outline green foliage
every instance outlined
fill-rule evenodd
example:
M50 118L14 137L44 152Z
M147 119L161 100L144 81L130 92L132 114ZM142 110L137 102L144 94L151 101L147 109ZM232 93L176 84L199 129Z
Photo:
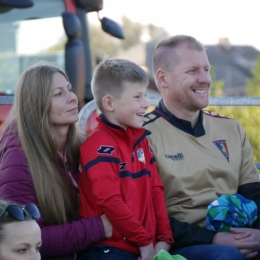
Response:
M155 42L162 38L167 36L169 35L167 31L163 28L162 27L158 27L152 24L148 24L147 27L148 34L150 37L150 41L154 41Z
M224 81L222 80L215 80L215 70L214 66L211 66L210 73L212 80L211 91L210 96L220 97L224 96Z
M111 36L103 31L100 26L94 25L90 25L89 30L90 30L91 48L93 57L102 57L105 55L114 56L117 54L120 43L121 40Z
M145 25L135 22L124 16L121 19L125 37L123 40L115 38L102 31L101 27L91 24L90 27L90 32L91 44L93 53L93 57L103 57L104 55L115 56L119 53L128 49L129 49L142 41L142 36L148 34L151 41L156 41L159 39L168 35L164 28L158 27L151 24Z
M120 47L122 50L126 50L133 46L137 44L142 41L141 40L142 34L144 30L144 25L141 24L136 22L133 22L128 18L124 16L121 19L123 28L125 35L125 39L120 42Z
M233 118L237 120L241 123L244 128L246 132L253 151L254 157L254 162L260 162L260 107L254 106L247 106L235 107L227 106L225 107L221 106L219 107L214 106L206 108L217 113ZM256 67L252 70L253 76L251 79L248 79L246 88L248 96L260 96L260 58L258 58ZM212 96L223 96L223 91L224 85L222 81L213 81L213 87ZM213 76L214 79L214 73Z
M258 97L260 97L260 56L259 56L256 61L256 65L252 71L252 73L253 77L247 80L246 90L246 94L249 96Z

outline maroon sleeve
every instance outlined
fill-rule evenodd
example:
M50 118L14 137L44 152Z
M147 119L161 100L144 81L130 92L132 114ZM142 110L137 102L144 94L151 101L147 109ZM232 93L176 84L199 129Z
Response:
M76 253L81 250L85 249L93 243L99 242L105 238L104 228L101 219L98 217L92 217L65 224L53 226L44 226L44 221L41 217L38 222L42 232L42 243L41 253L42 257L59 256ZM33 203L38 206L38 205L32 181L25 158L18 149L15 149L10 152L6 153L2 161L0 168L0 198L13 201L20 204Z
M42 235L42 239L43 243L41 249L41 253L42 257L45 257L63 255L74 253L87 248L93 243L97 243L105 238L104 229L101 219L98 217L90 217L88 218L61 225L53 226L43 226L39 223L41 227Z

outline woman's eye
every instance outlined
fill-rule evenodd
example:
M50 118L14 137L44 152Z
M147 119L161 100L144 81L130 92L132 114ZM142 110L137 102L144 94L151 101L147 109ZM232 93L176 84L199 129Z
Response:
M26 253L26 249L24 248L25 249L20 249L16 251L20 254L22 254Z
M72 88L68 90L71 92L74 92L74 89Z
M59 92L54 95L56 97L57 96L61 96L62 94L62 92Z

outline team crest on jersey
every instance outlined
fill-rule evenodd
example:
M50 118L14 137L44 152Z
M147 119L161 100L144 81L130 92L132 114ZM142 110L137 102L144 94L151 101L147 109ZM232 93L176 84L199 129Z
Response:
M125 162L121 163L120 164L120 170L124 170L126 167L127 163Z
M224 140L216 140L218 141L214 141L214 143L225 157L229 163L229 153L226 141Z
M144 152L142 148L139 148L137 152L137 156L138 160L144 163L145 163L145 157Z
M100 147L97 151L98 154L109 154L111 155L115 150L115 148L111 146L104 146L106 145L102 146L104 145L100 146Z

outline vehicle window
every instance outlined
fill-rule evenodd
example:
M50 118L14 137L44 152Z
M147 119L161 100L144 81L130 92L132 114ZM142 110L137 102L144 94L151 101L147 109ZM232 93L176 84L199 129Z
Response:
M64 70L64 47L66 39L62 23L61 13L64 11L64 5L62 1L49 1L51 0L40 1L34 0L34 7L23 9L12 9L11 11L4 13L0 13L0 36L1 40L0 49L0 94L14 94L17 81L19 76L24 69L36 62L44 61L54 63ZM53 4L53 8L49 7ZM44 13L44 17L40 15ZM40 9L45 11L40 12Z

